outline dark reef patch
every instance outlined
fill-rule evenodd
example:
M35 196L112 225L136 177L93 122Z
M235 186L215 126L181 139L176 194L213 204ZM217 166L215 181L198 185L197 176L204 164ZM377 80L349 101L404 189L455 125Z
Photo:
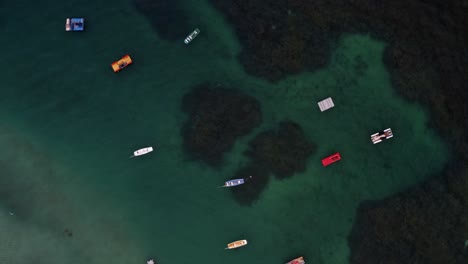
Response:
M162 39L173 41L183 41L186 34L190 33L193 29L187 23L188 19L186 14L178 0L133 0L134 5L139 12L147 18L154 29Z
M220 166L223 160L223 154L231 149L236 139L247 134L260 124L262 120L260 104L255 98L245 95L236 90L213 85L206 83L193 88L193 90L184 96L182 104L183 110L189 114L189 119L183 128L184 147L187 153L192 157L196 159L201 160L212 166Z
M240 60L249 74L266 78L271 81L277 81L289 74L315 69L326 65L332 47L342 33L364 33L389 43L384 53L384 61L390 73L393 86L405 97L429 106L432 114L431 124L451 146L454 158L440 177L430 179L425 184L381 201L363 204L358 211L358 216L350 239L351 263L361 264L372 263L438 263L449 264L468 263L467 250L463 249L465 239L456 234L467 234L466 226L468 221L468 189L466 168L468 163L468 103L468 48L468 5L466 1L417 0L413 1L397 0L392 1L342 0L291 1L261 0L238 1L211 0L215 7L222 11L233 24L243 46ZM356 72L361 72L366 68L362 64Z
M266 187L269 180L269 174L273 173L277 178L282 179L293 176L295 173L305 171L308 157L313 153L315 146L307 141L302 129L298 124L291 121L284 121L279 124L279 130L270 130L259 133L256 137L249 142L249 148L245 153L250 159L250 164L245 167L238 170L233 178L243 178L249 180L245 184L231 189L235 199L240 205L249 206L258 199L263 191ZM252 175L252 179L247 178Z
M242 206L248 206L252 205L255 201L259 199L260 195L267 186L269 179L269 173L267 169L261 166L252 163L244 167L238 169L233 178L242 178L246 179L246 183L231 189L235 200ZM252 178L248 177L252 176Z
M279 124L279 129L276 131L272 130L263 132L257 135L249 144L250 148L246 154L251 158L254 163L259 164L269 169L277 178L281 179L292 176L295 172L303 172L306 167L307 158L312 154L315 148L313 144L309 143L306 139L302 129L298 124L290 121L284 121Z
M466 191L468 187L468 170L463 170L463 177L458 177L459 171L449 171L450 178L455 175L456 183L448 190L446 185L436 181L430 181L405 193L377 202L362 203L358 211L357 225L355 225L349 237L349 244L351 248L351 263L371 264L378 263L431 263L458 264L467 263L468 252L465 248L465 242L468 238L468 220L465 215L468 198ZM453 184L449 180L449 185Z

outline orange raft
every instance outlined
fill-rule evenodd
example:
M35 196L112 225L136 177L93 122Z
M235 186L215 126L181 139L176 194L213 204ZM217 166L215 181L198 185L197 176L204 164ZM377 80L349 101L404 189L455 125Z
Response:
M114 72L118 72L122 69L126 67L131 64L132 64L132 60L129 55L126 55L121 58L121 59L117 61L112 63L111 66Z

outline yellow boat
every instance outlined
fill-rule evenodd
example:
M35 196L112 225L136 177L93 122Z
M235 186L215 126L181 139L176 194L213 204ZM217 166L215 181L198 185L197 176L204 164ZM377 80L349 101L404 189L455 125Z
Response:
M235 241L231 243L229 243L225 249L233 249L247 245L247 240L237 240L239 241Z
M126 55L121 58L121 59L117 61L112 63L111 66L114 72L118 72L122 69L133 63L133 62L129 55Z

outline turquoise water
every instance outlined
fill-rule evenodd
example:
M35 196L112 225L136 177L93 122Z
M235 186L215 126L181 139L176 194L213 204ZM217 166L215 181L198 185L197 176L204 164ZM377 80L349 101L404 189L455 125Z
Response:
M187 32L181 32L181 42L175 43L160 40L145 18L135 11L130 1L118 0L112 4L81 1L56 2L48 0L46 13L43 4L15 1L4 1L2 28L8 37L0 39L1 46L5 48L0 99L0 142L3 150L0 154L0 263L124 263L145 263L147 258L154 257L160 263L282 263L301 254L312 263L346 263L349 252L346 238L354 220L355 209L362 200L383 198L418 183L440 171L448 157L445 145L426 125L428 117L424 109L399 98L392 88L382 60L385 44L366 36L343 36L332 56L329 66L316 72L296 75L274 84L246 75L236 59L241 47L230 25L206 1L186 2L184 8L191 9L190 22L203 31L188 47L182 43ZM206 80L239 89L261 101L264 121L253 133L239 140L226 156L226 165L219 170L188 160L182 149L181 127L187 117L181 110L181 98L194 85ZM284 181L272 180L253 207L242 207L236 204L229 191L217 188L248 160L243 155L249 141L256 133L274 127L285 118L298 122L303 128L309 140L317 144L319 150L310 157L306 171ZM78 15L86 17L86 33L64 32L64 17ZM128 52L136 63L118 74L113 73L109 64ZM368 135L391 126L395 138L374 146ZM321 167L320 159L339 150L344 160L326 168ZM157 147L155 153L136 159L128 159L133 150L149 145ZM330 95L337 106L321 114L316 103ZM249 245L236 251L223 250L228 242L247 238ZM73 232L72 238L63 233L66 228Z

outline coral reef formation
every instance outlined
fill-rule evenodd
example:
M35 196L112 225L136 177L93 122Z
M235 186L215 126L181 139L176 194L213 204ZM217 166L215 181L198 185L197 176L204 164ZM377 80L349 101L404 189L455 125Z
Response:
M262 165L273 173L276 177L281 179L292 176L294 173L304 171L306 167L307 158L312 154L315 148L313 144L308 142L300 126L296 123L289 121L284 121L279 124L279 128L277 131L273 130L263 132L257 135L249 144L250 148L246 154L251 158L254 163Z
M223 154L230 150L237 139L249 133L262 122L260 103L252 97L240 93L239 91L208 83L204 83L193 88L182 100L183 111L189 114L189 119L182 128L185 150L192 159L200 160L211 166L218 167L222 165L223 159ZM254 139L249 142L249 150L245 153L250 159L250 163L236 172L233 178L245 178L249 183L231 189L235 199L240 205L250 205L259 198L261 193L266 187L269 180L269 174L273 173L277 178L291 177L294 173L304 171L307 159L313 152L315 148L313 144L308 142L300 126L292 121L284 121L279 124L279 129L266 131L258 134Z
M468 238L468 220L465 209L468 202L466 191L468 187L468 170L464 169L460 178L460 169L447 171L448 179L447 185L438 181L433 180L412 189L400 195L394 196L378 202L365 202L360 206L356 223L349 237L349 242L351 249L351 263L369 264L374 263L438 263L457 264L467 263L468 257L468 252L465 248L465 242Z
M240 168L235 175L235 178L245 178L252 176L248 183L232 189L235 200L242 205L250 205L257 200L262 192L266 188L269 178L269 174L273 173L277 178L282 179L293 176L295 173L305 171L307 159L315 151L315 146L306 139L302 129L297 123L290 121L284 121L279 124L279 129L275 130L274 129L262 132L249 142L249 148L245 153L250 159L250 164L244 168Z
M466 117L468 113L468 91L465 87L468 82L468 15L468 4L464 1L442 1L430 0L402 1L328 0L306 1L291 0L286 2L270 0L230 1L210 0L233 23L237 34L244 47L239 59L249 74L276 81L288 75L305 70L314 70L326 64L337 38L344 33L365 33L389 43L383 56L395 88L405 97L428 105L432 116L431 124L451 146L454 158L442 175L431 179L423 185L381 201L363 204L358 211L358 217L350 239L351 263L468 263L468 257L463 247L465 239L456 234L465 234L468 220L467 201L468 186L466 182L466 167L468 163L468 124Z
M246 181L246 183L231 189L233 196L237 203L243 206L248 206L252 205L255 201L259 199L262 192L267 186L269 179L269 171L262 166L257 165L252 162L244 167L238 169L233 178L244 178Z
M189 119L186 123L183 128L184 147L186 151L192 158L201 160L212 166L221 166L223 159L223 154L231 149L236 139L247 134L260 124L262 119L260 104L255 98L242 94L236 90L205 83L193 88L194 89L183 97L183 110L189 114Z

